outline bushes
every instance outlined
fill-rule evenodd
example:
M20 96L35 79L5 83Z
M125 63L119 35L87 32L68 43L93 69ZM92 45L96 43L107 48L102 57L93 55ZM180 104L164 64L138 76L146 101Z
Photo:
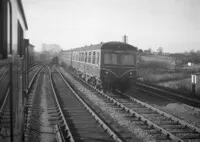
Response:
M188 73L178 72L173 71L175 70L170 70L169 67L169 63L165 62L151 61L147 62L142 62L139 64L138 65L138 76L142 78L143 81L154 83L173 80L177 80L177 79L189 77Z
M164 62L149 61L147 62L141 62L138 64L138 68L141 69L149 69L152 70L150 69L155 70L168 70L168 65L169 67L168 63Z

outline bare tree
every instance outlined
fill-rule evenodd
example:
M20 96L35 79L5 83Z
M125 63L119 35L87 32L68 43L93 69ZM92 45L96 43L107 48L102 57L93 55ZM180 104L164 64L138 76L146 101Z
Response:
M152 53L152 49L150 48L148 49L149 53Z
M157 50L158 54L161 55L163 54L163 48L161 47L160 46Z

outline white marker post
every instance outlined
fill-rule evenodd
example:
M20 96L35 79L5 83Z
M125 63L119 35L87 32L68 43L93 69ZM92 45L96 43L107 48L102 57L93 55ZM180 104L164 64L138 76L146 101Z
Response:
M192 92L194 96L195 94L195 88L197 81L197 76L195 75L191 75L192 88Z

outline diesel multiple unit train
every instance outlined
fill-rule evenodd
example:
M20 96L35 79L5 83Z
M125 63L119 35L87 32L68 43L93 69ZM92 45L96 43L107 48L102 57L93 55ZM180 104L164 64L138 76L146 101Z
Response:
M133 46L126 43L120 42L105 42L107 43L102 43L94 45L82 47L64 51L61 52L59 56L59 60L62 65L68 68L72 69L73 72L89 83L95 87L100 90L113 90L118 89L122 91L126 90L131 86L135 86L136 74L136 54L137 48Z

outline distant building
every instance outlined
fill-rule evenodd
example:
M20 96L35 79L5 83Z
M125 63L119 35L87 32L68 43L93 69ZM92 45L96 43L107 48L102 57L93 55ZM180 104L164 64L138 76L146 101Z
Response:
M156 55L160 54L157 52L152 52L152 54Z
M149 55L150 53L151 55L151 51L149 50L144 50L144 53Z

